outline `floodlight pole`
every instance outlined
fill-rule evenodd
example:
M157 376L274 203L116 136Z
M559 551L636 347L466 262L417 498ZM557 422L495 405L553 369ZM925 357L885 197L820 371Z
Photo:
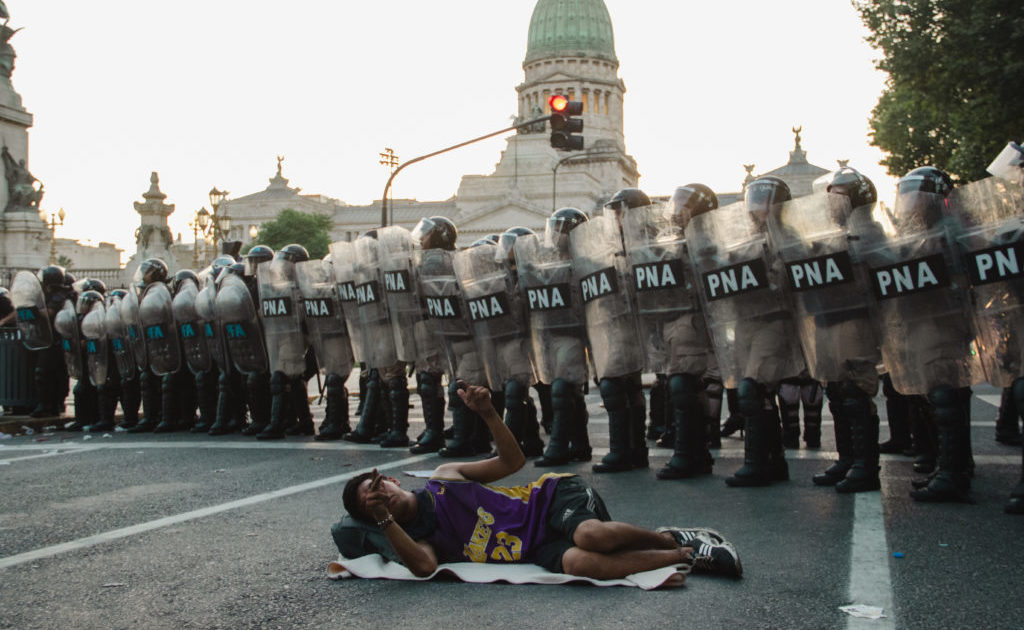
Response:
M406 167L413 164L438 155L509 131L518 129L542 122L546 122L551 119L551 115L545 115L472 139L434 152L411 159L399 165L391 174L386 183L382 197L381 227L388 226L388 205L387 198L392 182L396 175Z

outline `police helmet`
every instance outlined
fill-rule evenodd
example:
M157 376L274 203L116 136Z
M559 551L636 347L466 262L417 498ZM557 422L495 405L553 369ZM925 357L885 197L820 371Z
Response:
M292 263L308 261L309 259L309 255L307 249L301 245L297 244L289 244L282 248L278 253L278 255Z
M136 274L136 279L144 286L148 286L156 282L165 282L168 277L168 269L167 265L162 259L156 258L151 258L143 261L140 265Z
M411 233L413 238L420 243L422 249L442 249L454 252L458 234L457 228L451 220L443 216L434 216L427 218L421 219Z
M93 291L100 293L102 295L106 295L107 290L105 284L100 280L93 278L87 278L82 281L79 290L80 292Z
M560 233L567 234L572 231L575 227L589 220L589 218L582 210L572 207L565 207L554 211L548 221L548 225L555 229Z
M484 239L494 244L498 244L500 240L500 233L493 233L485 236Z
M898 194L902 195L911 192L921 192L935 194L945 198L952 192L954 185L949 175L940 169L932 166L922 166L914 169L902 177L898 183Z
M51 265L41 268L37 273L37 277L41 285L45 288L52 289L61 287L65 285L65 280L66 272L63 267L55 265Z
M851 207L856 208L874 204L877 200L877 191L872 181L857 170L848 166L844 166L829 175L826 182L826 192L847 196L850 200Z
M93 290L86 290L81 293L78 299L76 306L76 312L80 315L84 315L88 313L94 304L103 302L103 296L99 291Z
M677 187L669 201L670 215L684 227L692 218L718 208L718 202L717 195L706 185L699 183L691 183L684 186Z
M604 205L605 210L614 212L616 217L620 216L625 210L650 205L650 200L646 193L637 188L624 188L616 192Z
M114 289L110 291L110 298L116 298L123 299L127 295L127 291L120 289Z
M926 229L941 221L947 212L947 199L954 187L950 176L936 167L926 166L914 169L902 177L897 184L897 194L894 211L896 222L905 227L912 225Z
M199 279L197 274L192 270L188 269L184 269L177 272L174 276L172 283L172 293L176 295L180 290L185 282L189 281L193 282L198 289L199 283Z
M496 260L500 260L504 257L514 264L515 262L513 246L517 237L536 233L532 230L522 226L517 226L508 229L500 235L498 246L498 251L496 254Z

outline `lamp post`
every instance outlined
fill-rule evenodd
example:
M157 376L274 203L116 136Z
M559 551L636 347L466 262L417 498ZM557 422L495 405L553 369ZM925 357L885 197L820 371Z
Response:
M230 217L220 211L221 205L226 199L229 193L213 187L209 193L210 204L213 211L209 211L204 207L197 211L193 223L190 224L193 228L195 242L194 247L194 265L198 267L198 236L202 234L204 242L210 241L214 252L217 251L219 242L227 239L231 224Z
M386 147L384 151L378 154L380 158L379 163L389 169L389 174L393 176L395 170L399 164L399 158L392 148ZM393 222L393 202L392 205L391 216L389 219L392 224Z
M66 213L61 207L55 216L52 212L48 221L45 211L40 210L39 217L49 229L51 232L51 242L49 264L53 265L57 262L55 238L55 233L56 227L63 226Z

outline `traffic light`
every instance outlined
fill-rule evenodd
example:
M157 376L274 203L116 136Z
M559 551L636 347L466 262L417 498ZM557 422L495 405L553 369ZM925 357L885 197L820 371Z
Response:
M565 96L557 94L549 97L549 105L552 113L550 120L551 131L550 142L551 147L561 150L571 151L576 150L582 150L584 146L584 138L580 135L572 135L583 131L583 119L571 117L582 114L583 104L578 101L571 101Z

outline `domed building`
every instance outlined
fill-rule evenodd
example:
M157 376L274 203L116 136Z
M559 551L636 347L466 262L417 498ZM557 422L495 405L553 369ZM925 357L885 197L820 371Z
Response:
M639 176L635 160L626 153L623 131L624 82L619 78L611 20L603 0L538 0L531 19L524 62L524 81L515 88L518 94L517 120L524 121L550 113L547 102L551 94L562 94L583 102L585 149L574 153L552 150L546 123L511 135L493 172L487 175L465 175L452 199L434 202L395 198L389 205L392 223L412 228L420 218L439 214L450 217L459 227L461 245L517 224L542 230L549 214L558 207L575 206L589 212L599 208L619 188L636 186ZM347 241L380 223L380 202L358 207L321 195L303 195L284 180L278 163L278 171L265 191L225 201L222 208L232 219L231 238L249 242L251 228L272 219L285 208L331 215L333 222L332 238Z

